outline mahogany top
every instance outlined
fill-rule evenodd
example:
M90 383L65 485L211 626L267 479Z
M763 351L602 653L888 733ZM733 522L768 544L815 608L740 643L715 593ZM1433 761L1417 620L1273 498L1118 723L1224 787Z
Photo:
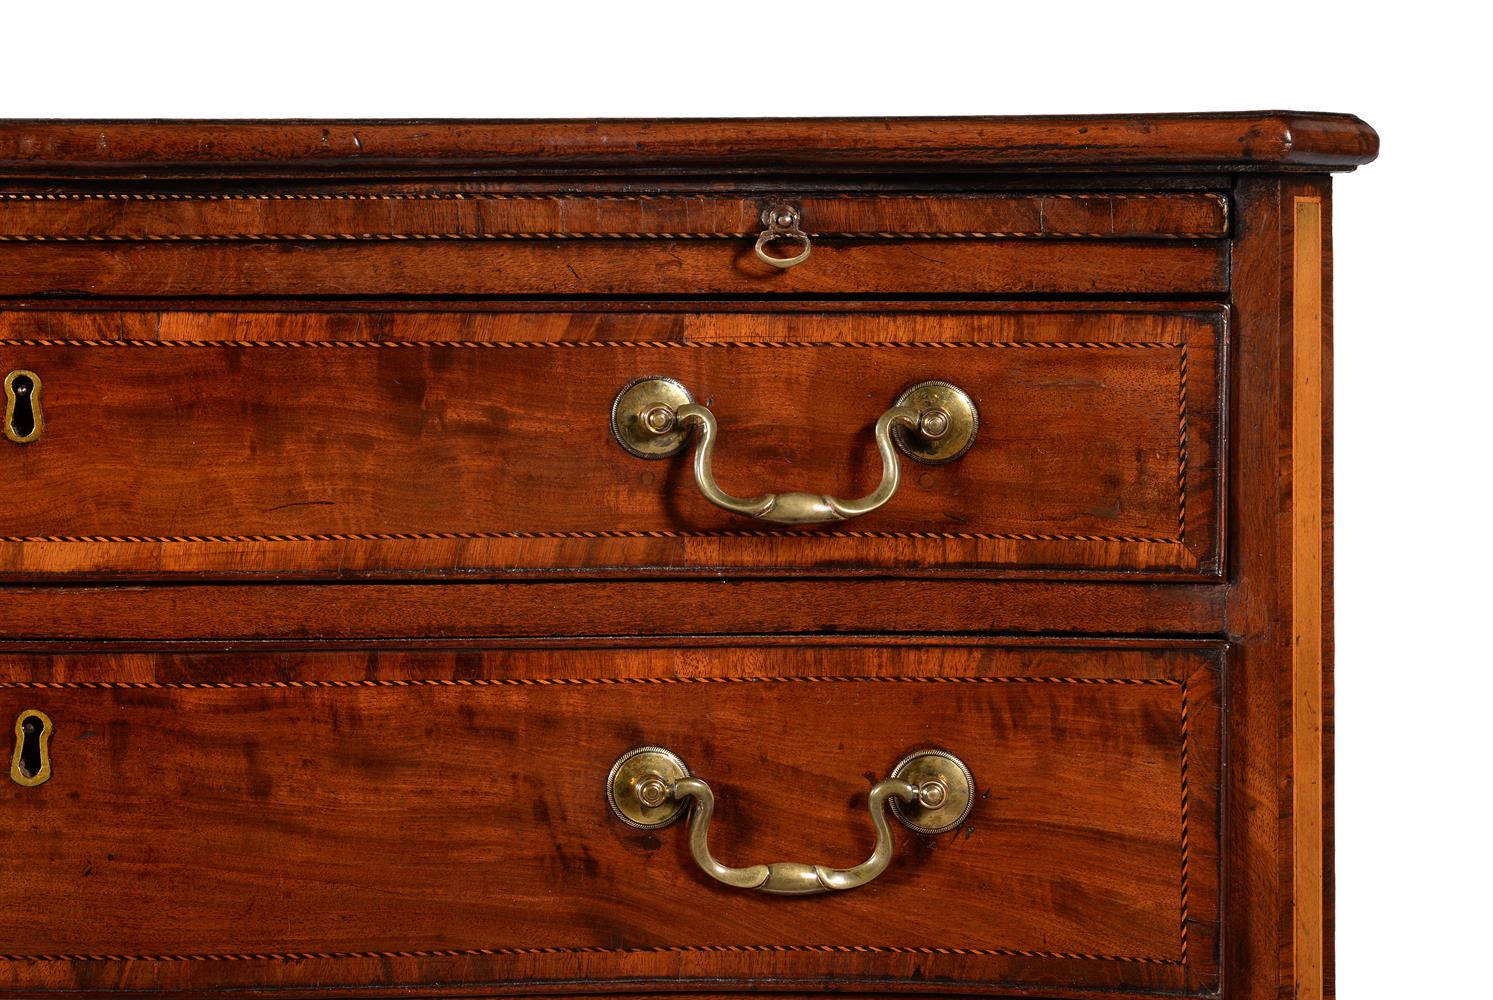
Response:
M1262 111L1213 114L929 118L490 120L356 121L166 121L0 120L0 174L19 176L100 174L151 177L198 174L271 174L537 172L553 169L677 171L695 169L758 171L822 168L842 170L1129 170L1133 169L1346 170L1376 158L1379 136L1354 115Z

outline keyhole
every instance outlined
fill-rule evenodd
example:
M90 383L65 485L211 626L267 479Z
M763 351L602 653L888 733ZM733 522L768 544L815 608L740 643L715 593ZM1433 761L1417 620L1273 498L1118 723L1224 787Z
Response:
M23 444L35 441L40 435L42 428L42 419L40 405L40 379L33 371L17 370L8 374L4 381L6 399L5 436L13 442Z
M43 713L37 710L25 710L17 718L15 728L16 743L11 766L11 777L16 783L27 786L41 785L51 777L51 765L49 753L49 741L52 730L51 720Z
M34 716L28 716L22 722L22 740L19 763L23 777L34 778L41 768L41 759L40 738L43 727L41 720Z
M14 432L18 437L28 437L34 429L35 423L34 411L32 406L31 393L34 384L29 377L20 374L12 382L12 390L16 399L11 425Z

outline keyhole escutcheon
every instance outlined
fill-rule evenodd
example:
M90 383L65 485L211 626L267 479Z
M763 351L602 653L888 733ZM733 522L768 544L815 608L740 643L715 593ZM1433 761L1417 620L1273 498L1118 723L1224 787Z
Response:
M41 380L34 372L27 370L13 370L4 377L5 411L3 430L6 438L17 444L26 444L36 441L42 433L43 423L40 397L41 393Z
M53 729L52 721L45 713L35 709L26 709L17 716L14 729L15 742L10 771L11 780L23 786L32 787L45 783L52 775L49 744Z

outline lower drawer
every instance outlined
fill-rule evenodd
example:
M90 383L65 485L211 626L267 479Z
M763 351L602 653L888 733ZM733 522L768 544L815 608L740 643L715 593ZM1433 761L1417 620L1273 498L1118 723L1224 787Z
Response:
M0 803L9 835L0 894L0 991L16 994L48 989L375 991L415 987L458 993L739 988L746 986L1119 996L1212 992L1218 985L1222 645L1203 643L1052 645L1033 641L766 640L726 644L192 654L0 655L0 715L16 742ZM884 872L855 869L877 846L867 794L906 756L933 747L958 755L973 775L972 811L950 831L920 835L888 813L893 852ZM713 791L717 806L706 831L696 815L659 829L635 829L614 816L607 795L614 760L645 744L669 748ZM710 877L691 853L691 828L726 866L799 860L876 876L851 889L794 897L732 887ZM676 784L664 805L701 806ZM621 782L614 801L640 790Z

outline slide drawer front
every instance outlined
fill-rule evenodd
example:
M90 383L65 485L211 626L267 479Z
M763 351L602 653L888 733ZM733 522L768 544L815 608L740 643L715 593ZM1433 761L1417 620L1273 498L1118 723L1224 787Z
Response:
M151 192L0 193L0 252L8 294L229 296L854 294L1209 293L1228 288L1228 201L1218 192L930 193L617 192L592 194L363 187L344 191L284 190L212 194Z

